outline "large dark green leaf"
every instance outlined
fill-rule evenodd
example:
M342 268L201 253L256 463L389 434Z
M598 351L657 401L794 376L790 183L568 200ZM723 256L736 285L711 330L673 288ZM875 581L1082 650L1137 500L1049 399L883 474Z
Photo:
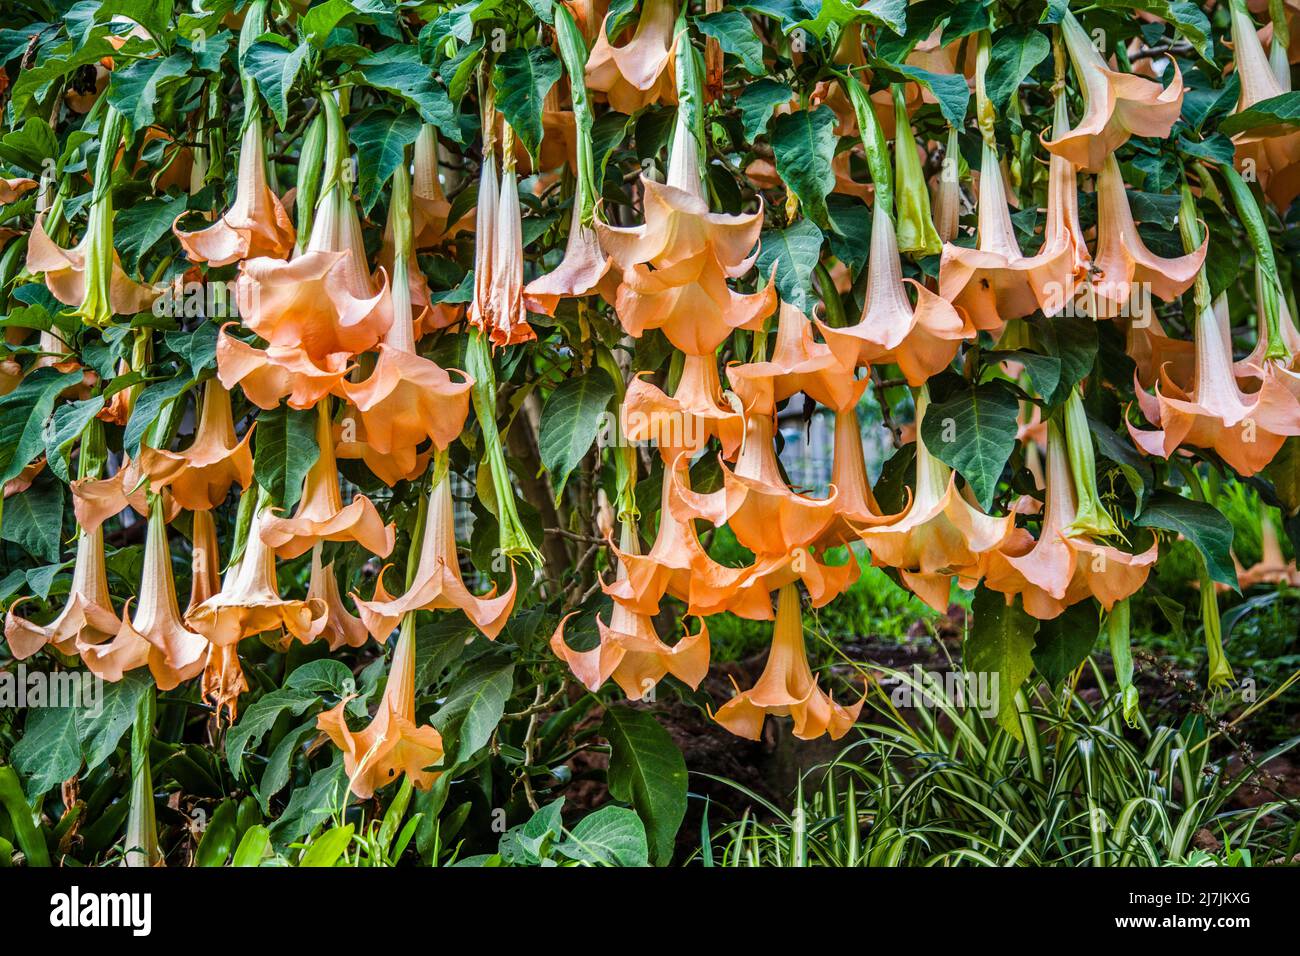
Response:
M737 9L729 9L695 18L695 23L701 33L718 41L718 46L726 53L738 57L747 72L754 76L763 76L766 72L763 60L763 48L752 23L742 11Z
M123 266L128 273L137 273L140 260L164 236L170 234L173 222L188 207L185 195L175 196L163 196L135 203L117 213L114 222L114 245L121 258Z
M304 42L295 47L282 38L269 35L251 44L243 56L244 68L253 78L262 96L266 101L281 130L286 126L288 111L288 96L304 63L310 52L310 47Z
M301 411L282 406L261 413L257 422L254 463L254 475L257 482L269 495L274 506L290 511L300 498L306 474L319 456L320 451L315 437L316 414L315 410Z
M506 121L513 129L531 156L536 157L543 136L542 113L546 95L558 80L563 70L559 57L547 46L528 49L516 48L503 53L494 68L493 81L497 94L496 105Z
M821 230L808 219L802 219L784 230L770 230L762 233L757 268L764 282L775 267L777 289L782 299L804 312L811 312L811 276L819 260L823 237Z
M1056 618L1040 623L1031 655L1037 672L1053 687L1060 686L1087 657L1097 640L1099 625L1097 606L1090 600L1072 605Z
M1145 509L1135 518L1135 524L1143 527L1173 531L1183 535L1199 550L1213 580L1238 590L1238 581L1231 554L1234 531L1232 524L1222 512L1208 503L1185 498L1164 490L1153 493Z
M1008 605L1005 595L980 587L973 601L971 626L965 642L964 663L967 674L996 676L997 718L999 725L1017 739L1023 739L1014 697L1033 670L1032 654L1038 621L1032 617L1017 603Z
M53 562L59 559L64 508L64 486L58 479L47 473L39 475L27 490L11 497L5 502L0 527L0 537L18 545L34 557L45 562Z
M986 82L989 97L994 106L1000 109L1006 105L1012 95L1033 69L1046 58L1051 51L1051 44L1047 37L1036 28L1024 26L1014 26L998 32L997 38L992 47Z
M390 47L390 48L361 62L359 68L367 83L376 88L390 92L402 98L415 107L424 121L434 125L448 138L458 143L464 141L457 112L446 91L435 83L429 69L420 59L414 47Z
M560 385L549 397L543 410L540 424L539 447L542 464L551 473L556 496L560 495L568 477L587 453L599 432L605 411L615 392L614 384L603 369L596 367Z
M675 836L686 811L687 773L684 758L669 734L649 712L623 705L608 708L600 732L611 745L608 775L609 791L614 798L632 804L645 825L649 838L652 862L660 866L670 863Z
M789 102L793 95L792 89L786 84L769 77L764 77L747 84L736 101L741 113L743 129L748 140L754 141L764 133L777 105Z
M454 766L466 760L487 744L501 719L513 688L513 661L497 655L490 655L471 663L457 677L443 705L430 720L447 741L455 741L444 759L448 766Z
M350 139L356 147L359 171L358 180L358 192L363 208L369 212L381 194L383 187L402 163L406 150L418 137L421 125L418 117L410 113L396 114L384 110L368 114L350 130Z
M824 104L815 110L801 110L779 116L773 121L771 139L778 174L798 198L808 217L823 228L829 228L826 197L836 185L832 162L836 146L835 113Z
M82 380L84 374L79 370L63 372L54 367L46 366L28 373L14 390L0 399L0 485L18 475L45 448L44 437L45 426L52 413L55 401L63 390Z
M111 104L125 116L133 129L140 130L155 123L155 108L162 94L186 76L192 64L191 55L182 52L173 54L165 59L145 58L137 60L125 68L113 72L107 95Z
M989 509L997 482L1014 448L1018 427L1019 401L1004 385L994 382L958 392L943 402L930 405L922 421L921 437L929 451L958 472L969 484L982 508Z

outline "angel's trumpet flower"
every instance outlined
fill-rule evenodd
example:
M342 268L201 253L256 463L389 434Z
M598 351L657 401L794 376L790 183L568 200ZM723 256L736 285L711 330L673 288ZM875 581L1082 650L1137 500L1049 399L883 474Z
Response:
M237 699L249 688L240 663L236 644L218 645L210 643L200 680L201 698L210 705L217 720L226 719L233 724L238 712ZM199 511L192 514L192 536L191 593L185 616L187 621L198 607L221 590L219 542L212 511Z
M503 151L503 165L499 193L495 202L484 202L484 190L491 191L495 184L495 175L492 170L493 156L491 150L486 153L480 182L474 299L468 313L469 323L489 337L494 346L507 346L534 340L537 334L527 322L528 308L524 291L522 223L518 195L518 184L511 147L513 136L507 125Z
M962 204L962 193L960 171L960 158L956 128L950 128L941 169L934 179L932 190L932 200L936 232L943 243L952 243L958 235Z
M851 369L847 374L833 349L813 340L811 324L806 316L794 306L784 301L780 305L776 335L771 360L729 366L728 377L739 393L752 396L771 388L771 401L779 402L801 391L819 403L835 410L854 407L869 384L869 379L854 379ZM765 408L768 401L765 397L762 401Z
M1126 352L1135 362L1138 381L1143 389L1152 388L1160 378L1161 370L1167 367L1170 379L1183 385L1190 385L1195 368L1195 348L1193 343L1168 336L1155 312L1149 297L1139 297L1141 311L1126 324ZM1267 348L1267 339L1265 335L1262 348Z
M1232 138L1236 148L1235 165L1240 170L1252 165L1256 179L1279 211L1285 211L1300 192L1300 133L1290 129L1263 128L1242 132ZM1290 93L1289 65L1276 71L1272 67L1243 0L1233 0L1229 4L1233 50L1240 84L1240 91L1236 112L1242 112L1263 101Z
M699 540L692 520L678 520L670 506L672 486L689 487L688 457L683 455L667 465L678 474L663 476L658 527L654 543L646 555L639 554L639 549L614 549L619 565L619 573L614 583L604 585L604 590L614 601L638 614L652 616L658 613L663 595L668 594L688 604L688 613L700 616L734 608L730 602L746 575L748 569L724 567L710 557Z
M324 400L318 408L317 439L319 456L306 475L301 499L293 517L268 516L261 524L261 538L283 558L294 558L306 552L319 541L350 541L381 557L387 556L394 546L395 528L394 524L385 525L372 502L363 495L356 495L347 506L343 506L328 403Z
M794 720L793 734L798 738L808 740L827 734L833 739L839 739L849 731L857 719L865 700L865 695L855 704L848 707L838 704L818 686L808 661L804 639L798 592L794 584L787 584L779 593L772 643L764 670L753 688L736 694L715 713L714 719L732 733L753 740L760 739L766 716L791 716Z
M231 646L246 638L270 631L284 631L304 644L312 642L325 628L328 610L323 600L312 598L305 600L288 600L281 598L277 577L274 552L263 539L263 532L272 519L270 509L259 502L242 553L227 571L221 590L201 604L187 616L187 623L215 646Z
M142 516L147 516L150 511L148 481L136 463L124 455L118 471L111 478L80 478L72 482L74 512L79 527L84 530L93 530L101 526L106 520L119 514L129 507ZM161 499L165 520L171 522L180 509L168 491L164 490Z
M128 671L147 664L159 689L168 691L203 671L208 645L205 639L185 626L179 610L163 512L155 497L151 503L143 562L143 574L134 616L127 620L124 607L122 625L111 641L96 643L83 639L78 641L77 648L87 668L104 680L117 681Z
M859 529L876 525L884 525L896 520L899 516L885 516L875 498L867 478L864 450L859 420L855 409L851 406L835 410L835 432L831 482L837 492L837 508L834 520L823 531L817 543L823 546L846 544L859 540Z
M75 653L77 642L97 644L111 639L120 629L121 621L113 611L106 573L102 528L82 529L79 535L71 585L63 610L47 625L37 625L15 613L24 599L15 600L9 607L5 621L5 636L14 659L22 660L31 656L48 644L67 654Z
M757 259L756 245L763 225L763 208L750 215L710 214L700 177L698 143L684 108L678 114L665 185L643 178L645 224L634 227L612 227L597 220L595 226L602 249L622 271L622 282L616 297L616 313L627 332L637 338L649 329L660 328L676 348L693 355L711 355L735 328L756 329L777 306L773 274L764 288L753 294L734 293L726 281L746 274Z
M1144 300L1146 290L1166 301L1171 301L1191 287L1204 260L1208 245L1208 235L1194 252L1175 258L1163 258L1152 253L1141 238L1133 218L1120 168L1113 155L1105 159L1097 183L1098 220L1096 253L1093 265L1096 276L1093 283L1098 318L1131 313L1134 303Z
M585 296L595 292L611 303L616 300L618 276L611 272L612 261L602 252L597 234L593 227L582 224L580 197L575 195L569 233L563 259L554 270L541 276L527 284L523 292L531 310L552 316L560 299Z
M867 285L862 316L858 324L845 328L834 328L819 321L818 326L827 344L841 365L849 369L862 365L897 364L910 385L918 386L950 364L963 340L974 336L975 331L949 301L918 282L903 278L898 246L888 211L878 202L874 208ZM912 304L907 291L909 286L916 291L916 305Z
M356 648L364 645L370 636L363 622L349 611L343 601L332 562L326 565L322 564L322 544L313 546L311 570L307 594L308 598L323 601L327 610L325 626L321 634L328 642L330 651L336 651L345 646Z
M1196 364L1190 392L1174 383L1163 368L1153 396L1138 386L1137 397L1144 416L1158 429L1150 432L1127 423L1133 440L1144 453L1168 459L1181 446L1212 450L1243 476L1253 476L1273 459L1286 437L1300 434L1300 404L1276 376L1266 376L1258 391L1245 394L1233 374L1231 348L1226 324L1214 307L1203 308L1195 329Z
M469 395L473 382L462 372L454 370L460 381L454 381L445 369L416 353L408 276L414 261L408 217L410 196L405 170L397 170L393 182L392 215L396 248L391 294L393 319L370 378L358 383L342 382L339 386L360 417L367 443L380 455L412 450L427 438L443 450L461 433L469 408Z
M627 43L616 47L607 37L608 19L603 23L597 34L586 66L586 84L590 90L604 93L612 109L630 115L653 103L676 103L675 69L677 38L673 33L676 16L673 0L645 0L634 34Z
M1050 152L1062 156L1075 166L1090 171L1098 171L1108 157L1132 135L1162 139L1167 138L1181 111L1183 92L1182 79L1176 61L1170 60L1173 76L1168 88L1150 79L1110 69L1077 19L1067 9L1060 27L1084 101L1085 111L1075 127L1043 143Z
M250 258L265 257L285 259L293 249L295 238L293 225L280 200L267 185L262 122L257 113L247 124L241 136L235 197L230 209L211 225L201 230L186 232L177 227L180 217L173 224L173 231L191 260L219 267Z
M1259 510L1261 543L1261 560L1249 568L1238 572L1239 585L1243 591L1258 584L1288 584L1292 586L1300 586L1300 574L1294 561L1287 561L1282 551L1277 531L1267 508L1261 505Z
M36 188L38 184L35 180L23 177L11 178L0 177L0 205L7 205L16 201L26 192Z
M272 346L264 350L251 346L229 334L229 322L219 334L216 350L219 382L227 389L242 388L248 400L262 409L274 409L286 396L289 406L302 411L313 407L338 388L351 369L350 355L344 352L329 354L317 363L301 349L293 346Z
M1263 284L1269 281L1258 267L1255 275L1257 335L1256 345L1250 354L1234 366L1234 374L1240 379L1261 380L1262 375L1277 374L1293 393L1300 397L1300 337L1285 296L1277 296L1278 319L1277 328L1278 338L1289 357L1286 361L1268 358L1269 342L1268 321L1265 308L1266 299Z
M389 487L393 487L400 481L414 481L424 474L434 450L432 446L417 450L415 445L396 446L392 451L381 453L367 439L366 429L361 415L353 404L347 404L335 429L335 452L338 459L361 460L372 473Z
M1091 266L1091 256L1083 235L1078 204L1077 169L1068 159L1054 152L1049 159L1048 191L1043 243L1038 256L1044 256L1064 245L1071 249L1071 256L1063 263L1062 284L1059 299L1061 307L1073 300L1080 291L1080 285L1088 276ZM1063 89L1056 94L1054 112L1054 133L1062 136L1069 125L1065 93ZM1050 315L1061 310L1054 304L1047 310Z
M153 449L142 444L138 468L149 477L151 491L156 493L167 487L179 507L193 511L209 510L222 503L235 483L246 489L252 480L253 464L249 443L253 430L251 425L242 439L236 439L230 394L214 377L205 384L199 421L192 444L183 451L175 452L164 449Z
M1063 304L1061 293L1063 279L1073 275L1074 250L1067 244L1059 243L1031 257L1024 256L1016 239L995 148L987 140L983 146L978 205L978 245L974 249L945 243L940 263L939 295L967 313L977 330L999 332L1007 321L1029 315L1039 309L1049 312L1059 311Z
M652 441L658 448L665 463L670 464L683 452L694 454L704 448L710 436L718 438L724 458L733 459L743 440L744 416L724 403L715 356L684 355L678 384L670 397L652 384L640 373L629 382L620 412L621 424L627 439L634 442Z
M1130 596L1143 586L1159 552L1155 543L1142 554L1132 554L1096 541L1090 533L1077 529L1079 515L1066 438L1054 423L1050 423L1047 450L1046 503L1038 540L1022 529L1000 547L987 562L984 585L1009 596L1021 594L1025 611L1038 619L1054 619L1067 607L1093 595L1108 612L1117 602Z
M460 609L488 639L496 639L514 607L516 588L513 576L510 587L503 595L496 595L495 588L485 596L479 597L470 592L462 579L457 554L450 477L440 461L430 496L418 560L407 591L399 596L391 596L384 587L382 571L377 581L372 599L366 602L353 595L361 619L367 629L377 640L384 641L404 617L418 610Z
M679 481L680 471L670 472L670 506L679 521L701 518L716 526L727 524L741 544L756 554L786 554L813 543L833 519L838 505L835 488L824 500L798 494L787 485L781 473L774 446L775 415L761 402L755 407L751 405L746 424L746 436L734 468L721 464L723 487L712 493L696 493Z
M1014 529L1014 513L1001 518L988 515L967 501L958 490L956 475L927 449L922 436L922 424L929 400L927 390L923 387L916 401L916 480L914 495L901 517L883 524L859 529L859 535L871 552L873 565L897 568L905 584L924 602L942 613L947 610L952 581L955 576L963 588L972 588L980 576L985 557L1007 539Z
M417 137L414 147L412 174L413 180L411 207L411 230L414 249L430 248L455 235L467 227L461 218L450 222L451 206L445 195L439 176L436 127L424 123Z
M608 627L597 615L600 643L589 651L575 651L564 641L564 627L568 617L562 620L550 640L550 647L585 687L594 693L611 677L631 700L643 700L664 677L671 674L695 690L708 672L710 649L707 627L701 622L700 630L694 634L687 633L673 646L666 645L657 636L651 616L631 610L616 602L613 606ZM625 525L622 534L623 553L635 553L637 545L635 529ZM627 572L620 562L616 583L627 580Z
M360 731L349 730L344 712L352 697L347 697L334 708L318 716L318 726L342 751L351 791L361 799L368 799L381 788L405 772L417 789L429 789L440 773L427 769L442 762L444 755L442 737L432 725L418 726L415 719L415 659L416 655L414 614L404 618L385 689L377 711L370 723Z

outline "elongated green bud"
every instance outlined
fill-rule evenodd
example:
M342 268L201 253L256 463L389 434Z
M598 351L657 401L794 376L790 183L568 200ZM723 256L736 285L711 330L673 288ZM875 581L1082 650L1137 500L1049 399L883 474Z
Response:
M593 119L585 85L585 73L589 52L584 38L566 6L561 3L553 6L556 32L562 61L569 79L577 136L576 178L577 182L577 200L580 204L582 224L589 226L592 222L597 198L595 191L594 158L591 135Z
M1063 532L1068 535L1078 534L1099 537L1124 537L1100 501L1096 480L1096 466L1091 435L1082 401L1077 389L1072 389L1064 407L1065 436L1073 484L1078 504L1075 519Z
M1106 619L1106 630L1113 661L1114 671L1120 694L1123 718L1130 727L1135 726L1139 707L1139 693L1133 682L1134 669L1130 636L1130 604L1127 598L1116 603Z
M903 84L894 84L893 91L896 126L895 149L896 175L896 233L900 252L912 252L928 255L938 254L942 249L942 242L934 225L930 204L930 197L907 112Z
M861 138L874 186L875 202L882 204L886 211L893 211L893 187L887 142L870 101L870 97L865 87L853 75L848 75L843 81L855 113Z
M324 172L326 141L326 120L323 113L317 115L308 127L304 136L297 167L297 177L295 202L297 218L297 251L301 253L310 237Z

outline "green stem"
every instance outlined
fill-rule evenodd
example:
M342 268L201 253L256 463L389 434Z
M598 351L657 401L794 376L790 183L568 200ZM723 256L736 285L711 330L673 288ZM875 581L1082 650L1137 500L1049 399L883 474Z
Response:
M1125 722L1131 727L1135 726L1139 705L1139 693L1133 682L1134 668L1131 646L1131 619L1129 598L1116 603L1106 619L1106 629L1113 662L1115 677L1120 691L1122 711Z
M581 204L581 221L585 225L591 226L596 202L592 131L593 121L585 84L585 72L589 53L585 40L567 8L562 4L554 4L555 27L562 61L569 78L572 104L577 130L577 156L576 171L578 200Z
M1256 267L1261 273L1263 280L1260 284L1262 301L1257 304L1266 321L1268 344L1265 358L1288 364L1291 356L1280 331L1280 307L1281 285L1275 256L1262 211L1248 185L1229 164L1220 167L1237 210L1239 219L1246 228L1247 234L1255 253Z
M123 865L128 866L154 866L160 864L161 856L158 844L152 778L149 757L149 748L152 738L156 700L153 685L140 698L132 727L131 750L131 783Z

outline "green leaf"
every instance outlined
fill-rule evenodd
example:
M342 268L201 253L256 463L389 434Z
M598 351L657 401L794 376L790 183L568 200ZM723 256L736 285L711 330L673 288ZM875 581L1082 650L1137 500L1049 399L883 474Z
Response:
M334 867L351 842L355 826L351 824L341 827L336 827L327 831L312 842L299 861L298 866L304 868L319 868Z
M537 46L529 49L517 48L511 49L502 54L493 71L493 84L497 93L496 106L532 157L536 158L543 135L542 114L546 95L558 80L564 69L559 58L549 47Z
M309 706L320 702L319 697L292 690L281 689L269 692L244 709L237 724L228 730L226 738L226 753L227 761L235 778L241 777L244 757L249 745L255 745L265 737L281 714L287 712L299 717Z
M60 155L58 140L45 118L31 117L18 129L12 129L0 137L0 160L21 167L34 175L42 173L48 160L57 160Z
M133 723L141 697L152 688L152 679L145 669L127 672L120 681L104 685L102 701L96 712L84 710L79 719L78 733L87 773L95 769L115 751L119 743Z
M1015 445L1018 426L1019 403L1015 395L999 383L988 383L969 390L957 392L945 402L930 404L924 415L920 436L929 451L958 472L969 484L981 507L987 510L991 505L997 482Z
M548 398L541 415L539 445L542 464L551 474L558 499L569 476L587 454L598 434L607 406L616 393L614 383L603 369L595 367L580 376L564 381Z
M1050 400L1050 404L1055 404L1067 397L1070 390L1091 373L1095 364L1099 346L1096 322L1086 317L1058 316L1034 322L1032 327L1037 332L1045 352L1059 359L1061 367L1060 379Z
M647 840L645 827L635 811L622 807L607 805L583 818L569 833L569 838L555 846L555 851L574 860L601 866L644 867L649 865Z
M740 110L745 137L752 142L764 134L776 106L790 101L794 94L790 86L768 76L747 84L737 100L737 105Z
M185 360L192 374L196 378L207 369L216 367L216 345L218 334L218 324L208 319L190 331L172 330L164 333L164 341L171 350Z
M135 203L123 209L116 214L114 222L114 245L121 258L124 269L129 273L137 273L140 261L164 235L170 235L173 222L187 207L187 196L181 195L176 197L164 196Z
M141 130L155 123L155 108L163 91L186 77L192 64L192 58L188 53L178 52L164 59L142 58L123 69L113 71L107 94L110 104L125 116L133 130Z
M1275 493L1286 509L1287 515L1294 515L1300 512L1300 437L1288 437L1270 463L1263 470L1263 476L1273 483Z
M244 69L254 80L258 89L274 116L280 129L285 129L288 113L288 95L294 84L300 71L310 52L310 47L304 42L294 47L287 41L272 34L264 37L251 44L242 59Z
M1147 505L1133 522L1139 526L1177 532L1189 540L1200 552L1213 580L1239 591L1237 576L1231 555L1234 528L1228 518L1211 504L1182 497L1172 492L1161 490L1152 495Z
M1060 686L1088 656L1097 640L1099 625L1097 608L1091 600L1073 604L1056 618L1040 622L1031 656L1038 673L1053 687Z
M775 265L777 289L782 299L804 312L810 312L812 303L811 277L820 257L823 234L809 219L801 219L787 229L764 231L760 237L760 250L756 265L760 275L765 281Z
M968 674L986 674L997 679L996 688L999 725L1018 740L1023 740L1014 697L1033 669L1032 653L1035 633L1039 623L1018 604L1008 605L1004 595L981 587L977 591L972 604L971 625L964 647L964 665Z
M257 867L269 853L271 840L269 831L264 825L255 825L245 832L236 850L231 863L231 867Z
M1267 137L1283 135L1300 127L1300 91L1293 91L1259 101L1249 108L1225 118L1218 125L1218 131L1229 138L1245 131Z
M738 57L747 72L754 76L762 76L767 72L763 60L763 48L752 23L744 13L737 9L729 9L693 18L701 33L718 41L718 45L724 53Z
M304 479L320 453L315 434L317 412L313 410L299 411L282 404L275 409L263 412L258 416L254 460L254 475L257 482L269 495L275 507L289 511L296 505L301 495Z
M654 865L665 866L671 860L676 833L685 815L687 796L687 773L684 758L669 734L649 712L621 705L608 708L599 733L610 743L611 749L608 772L608 784L611 795L616 799L631 804L645 825L651 849L650 856Z
M138 24L146 30L154 40L161 44L168 41L174 5L172 0L104 0L99 5L96 15L96 22L106 22L115 17L120 17Z
M342 812L350 799L347 774L344 767L341 753L337 753L334 763L313 774L308 783L292 792L288 805L280 816L271 826L270 831L274 842L282 845L296 840L309 833L323 822Z
M457 112L446 91L435 83L429 69L419 58L417 51L413 47L399 46L390 48L361 62L358 67L366 82L375 88L391 92L413 105L424 121L437 127L443 135L457 143L464 142Z
M87 426L105 405L105 398L101 395L82 400L65 403L57 408L48 423L44 435L46 458L51 469L62 481L69 482L73 479L68 470L68 451L73 442L81 436Z
M444 704L430 720L446 740L454 741L454 745L448 749L444 762L450 767L462 763L487 744L500 721L513 688L514 661L491 655L475 661L467 666L454 683Z
M7 482L18 475L45 448L44 435L45 424L52 414L54 404L62 391L83 379L82 370L62 372L50 365L28 373L14 390L0 398L0 484Z
M350 130L350 140L356 146L359 172L358 191L363 208L367 213L372 209L392 175L402 164L407 149L418 137L421 126L419 118L409 113L395 114L386 110L369 113Z
M1051 401L1059 385L1061 373L1061 361L1054 356L1047 356L1024 349L1001 351L989 353L989 357L1000 361L1005 360L1015 361L1024 366L1030 377L1034 388L1045 401Z
M0 522L0 538L17 544L32 556L46 562L54 562L59 558L64 507L64 485L51 475L41 473L26 491L12 497L6 502Z
M177 399L194 385L194 379L184 375L178 375L173 378L152 384L143 389L137 397L124 433L123 445L129 455L134 458L138 455L140 446L144 438L169 403Z
M822 228L829 228L826 197L835 187L835 178L832 163L836 145L835 114L829 107L823 105L812 111L802 110L777 116L772 126L771 140L778 174L798 198L809 218Z
M1047 37L1036 28L1028 26L1013 26L998 32L997 38L992 47L986 81L986 86L990 100L996 109L1003 109L1025 78L1051 53L1051 44Z
M14 745L10 755L13 766L23 778L25 791L30 798L47 792L78 772L82 763L82 753L77 730L77 709L72 707L32 707L28 709L23 731Z
M897 68L901 74L930 90L938 100L941 113L952 127L960 129L964 124L971 91L964 76L959 74L940 74L904 64Z
M1101 0L1100 6L1131 18L1134 10L1141 10L1152 14L1175 27L1177 33L1187 40L1202 58L1213 63L1213 45L1211 41L1211 25L1207 16L1196 4L1182 0ZM1053 0L1065 8L1065 0Z

